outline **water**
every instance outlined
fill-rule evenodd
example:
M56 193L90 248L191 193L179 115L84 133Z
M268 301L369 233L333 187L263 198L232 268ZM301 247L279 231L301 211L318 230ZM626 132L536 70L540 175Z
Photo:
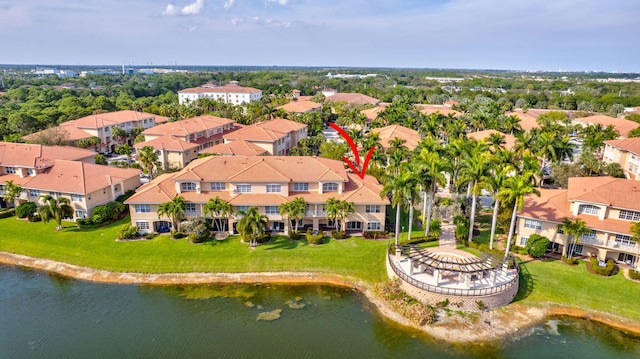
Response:
M567 319L551 320L515 338L498 343L478 343L471 345L451 345L434 340L419 332L396 325L382 318L357 292L325 286L213 286L163 287L110 285L82 282L42 272L0 265L0 358L291 358L511 358L640 358L640 339L595 323ZM280 318L272 320L257 320L261 316Z

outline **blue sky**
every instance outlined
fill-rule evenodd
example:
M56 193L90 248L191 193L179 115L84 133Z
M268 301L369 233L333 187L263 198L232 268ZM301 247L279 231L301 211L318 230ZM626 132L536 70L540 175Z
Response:
M640 0L425 0L421 1L365 0L324 1L298 0L0 0L0 63L37 64L69 64L200 65L335 66L544 70L640 71Z

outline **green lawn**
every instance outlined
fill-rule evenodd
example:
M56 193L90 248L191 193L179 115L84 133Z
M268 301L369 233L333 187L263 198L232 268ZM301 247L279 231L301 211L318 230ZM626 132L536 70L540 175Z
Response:
M276 236L271 241L251 250L235 236L222 241L212 241L197 245L189 243L186 239L172 240L165 234L150 240L126 242L115 242L118 227L128 222L128 218L112 225L96 229L82 230L67 222L65 230L56 233L54 223L29 223L13 218L0 219L2 234L0 241L0 250L35 257L46 258L92 268L123 272L161 273L166 272L247 272L278 271L303 271L333 273L360 278L371 283L380 281L387 277L384 263L387 241L377 241L354 238L343 240L333 240L318 246L307 245L305 241L291 241L281 236Z
M522 271L520 286L520 290L515 300L526 304L544 302L552 302L566 304L615 314L636 320L640 322L640 295L640 284L628 280L620 273L610 277L603 277L589 273L584 262L580 261L578 266L569 266L558 260L547 259L543 260L530 261L521 265Z

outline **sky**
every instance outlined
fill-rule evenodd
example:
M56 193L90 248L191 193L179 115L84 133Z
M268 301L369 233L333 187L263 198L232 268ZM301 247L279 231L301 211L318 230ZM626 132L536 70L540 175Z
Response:
M0 0L0 64L134 65L160 67L164 65L259 66L301 66L537 70L640 72L640 1L634 0L250 0Z

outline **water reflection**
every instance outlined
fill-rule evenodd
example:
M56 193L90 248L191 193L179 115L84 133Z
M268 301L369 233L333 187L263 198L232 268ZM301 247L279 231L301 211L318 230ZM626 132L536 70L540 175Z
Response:
M592 322L560 318L555 318L533 329L530 334L502 342L453 345L434 340L423 333L393 323L378 314L373 306L358 293L349 289L321 286L234 285L212 286L126 286L88 283L35 271L0 266L0 358L114 358L303 357L307 358L350 357L392 358L403 357L454 358L524 358L561 357L636 358L640 356L640 339ZM276 311L268 321L258 319Z

